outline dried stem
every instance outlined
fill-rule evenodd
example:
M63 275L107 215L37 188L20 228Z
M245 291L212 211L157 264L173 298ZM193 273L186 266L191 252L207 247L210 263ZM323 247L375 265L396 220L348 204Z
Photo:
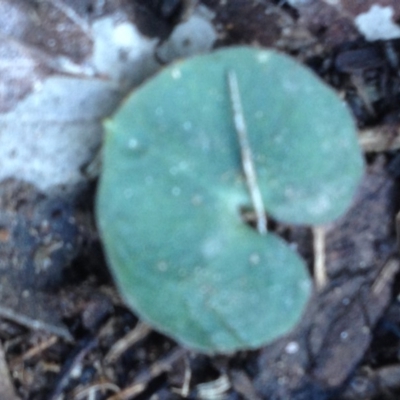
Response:
M322 290L327 282L326 264L325 257L325 227L315 227L312 229L313 233L313 237L314 259L314 273L316 286L318 290Z
M267 220L261 194L257 181L257 177L250 145L249 143L247 129L242 106L237 77L234 71L228 71L228 81L233 113L233 119L239 142L240 147L243 170L250 194L257 220L257 229L260 234L265 235L267 232Z

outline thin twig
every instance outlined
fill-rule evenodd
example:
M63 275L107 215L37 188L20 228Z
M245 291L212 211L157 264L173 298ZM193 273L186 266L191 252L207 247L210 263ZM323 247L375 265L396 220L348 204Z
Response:
M396 239L396 247L397 252L400 252L400 213L399 211L396 215L395 219L395 223Z
M56 336L51 336L39 344L30 349L20 356L13 360L10 364L13 368L22 363L29 360L30 359L39 355L46 350L55 344L60 339Z
M73 342L73 338L67 328L61 325L58 325L45 322L39 319L35 319L25 314L19 313L12 309L2 305L0 305L0 318L8 319L16 323L26 327L32 330L42 330L51 334L53 334L63 338L64 339L69 342Z
M216 399L220 398L230 390L231 384L228 376L224 374L215 380L203 383L196 385L197 397L202 400L211 399Z
M148 336L152 329L146 324L142 322L139 322L134 329L129 332L122 338L117 341L111 348L108 353L105 357L105 363L108 364L115 362L124 352L146 336Z
M57 400L62 398L62 393L70 381L72 372L76 366L81 365L84 359L90 351L94 349L98 344L98 338L95 336L88 336L80 341L67 359L62 368L56 381L55 386L52 392L47 399L52 400Z
M92 39L93 34L87 21L78 14L72 7L59 0L52 0L47 2L49 3L55 7L61 12L77 26L81 28L81 29L88 37L88 38Z
M372 286L372 293L376 296L382 295L381 293L387 286L390 281L393 280L394 275L399 271L400 264L397 258L392 257L387 260L382 269L379 273Z
M313 234L314 261L314 273L316 286L319 291L324 288L327 282L325 247L325 227L317 227L312 228Z
M190 364L187 353L184 358L185 364L184 380L183 385L181 391L181 396L185 398L189 397L190 389L190 384L191 380L192 372Z
M381 125L367 129L364 129L360 131L358 136L360 144L364 152L369 153L389 151L392 151L400 149L400 126Z
M94 396L99 392L103 393L103 395L105 391L111 391L115 393L117 393L121 391L121 390L118 386L113 383L109 382L100 382L102 383L98 383L92 384L88 386L77 390L75 394L73 394L73 396L74 400L78 400L85 399L89 398L90 395Z
M182 397L185 398L189 397L190 391L190 386L192 374L192 372L191 368L188 354L185 354L184 361L185 363L184 380L182 387L183 388L172 388L171 390L175 393L176 393Z
M150 366L150 368L147 368L142 372L137 375L135 380L132 384L125 388L121 391L107 398L107 400L129 400L140 394L145 391L151 381L165 372L169 371L172 367L172 365L184 356L186 352L186 350L180 347L176 347L178 348L173 349L163 357Z
M241 153L242 164L245 177L248 187L253 205L257 220L257 229L259 233L263 235L267 233L267 220L260 190L257 181L257 177L250 145L249 143L246 124L243 111L237 77L234 71L228 71L228 82L233 113L233 119L239 142Z

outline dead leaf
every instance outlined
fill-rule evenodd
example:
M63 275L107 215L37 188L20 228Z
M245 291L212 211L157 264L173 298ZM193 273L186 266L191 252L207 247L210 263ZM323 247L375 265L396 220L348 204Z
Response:
M0 180L10 178L28 181L43 191L58 185L73 185L88 180L82 172L82 167L89 163L100 146L102 138L102 119L111 113L127 91L155 71L159 66L154 57L154 51L157 41L141 34L135 24L135 11L131 8L116 10L112 13L103 10L94 18L88 11L74 3L61 0L32 2L1 0L0 8L4 13L0 15L0 49L1 53L0 70Z

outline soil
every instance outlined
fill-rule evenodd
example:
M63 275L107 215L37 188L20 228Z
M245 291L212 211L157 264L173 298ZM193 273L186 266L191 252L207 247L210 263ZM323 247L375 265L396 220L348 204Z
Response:
M342 14L328 2L313 0L305 7L295 8L283 1L261 0L201 0L214 14L213 23L220 35L216 47L244 44L276 48L293 56L311 68L348 102L360 130L360 142L364 146L367 170L352 207L340 220L326 228L325 276L313 271L314 252L311 229L278 225L275 230L296 246L309 264L316 288L303 319L293 332L260 350L225 356L208 356L189 351L143 324L121 301L107 269L93 217L93 206L96 182L83 190L49 199L31 185L10 180L2 183L0 195L0 266L11 271L0 283L7 288L22 287L18 296L12 289L3 291L0 309L0 400L23 400L92 399L100 400L163 399L329 400L396 399L400 392L400 282L396 235L396 214L399 210L400 158L397 141L400 118L399 40L367 41L357 30L349 13ZM136 1L131 1L144 9L143 29L165 36L191 11L188 1ZM48 262L64 265L60 271L47 268ZM30 273L21 270L20 265L26 265Z

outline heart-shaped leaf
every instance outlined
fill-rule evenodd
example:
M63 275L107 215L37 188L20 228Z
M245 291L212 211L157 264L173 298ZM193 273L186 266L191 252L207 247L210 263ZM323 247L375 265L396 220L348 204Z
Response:
M272 234L260 235L243 221L240 211L252 205L242 170L241 154L233 120L227 73L234 72L237 77L251 149L265 208L274 218L293 223L320 223L334 219L348 207L363 170L363 165L351 117L337 96L310 72L286 56L270 51L239 47L189 59L167 68L132 94L107 124L103 171L98 195L97 214L109 261L116 280L128 304L158 329L199 350L224 352L257 347L290 330L298 320L308 299L310 283L303 261L280 239Z

